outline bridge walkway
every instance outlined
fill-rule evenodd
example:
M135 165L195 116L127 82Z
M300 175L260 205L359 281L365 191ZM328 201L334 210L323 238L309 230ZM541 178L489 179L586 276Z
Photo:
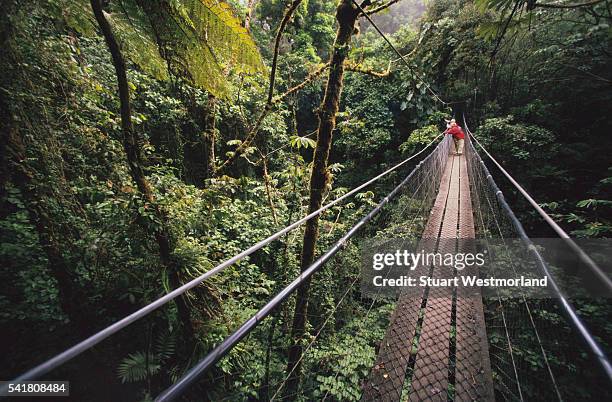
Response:
M432 288L402 291L388 328L379 348L377 359L364 385L362 401L476 401L494 401L493 387L484 319L482 298L472 293L468 296L465 289ZM448 159L435 202L424 230L418 250L435 251L442 253L460 251L471 247L469 239L475 239L475 232L466 156L451 155ZM447 278L454 275L446 266L421 267L433 278Z

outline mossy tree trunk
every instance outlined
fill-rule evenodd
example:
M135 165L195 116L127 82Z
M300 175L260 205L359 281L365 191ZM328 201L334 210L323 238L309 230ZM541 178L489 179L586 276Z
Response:
M342 0L337 9L336 16L339 26L337 31L330 63L330 69L324 96L319 112L318 135L310 181L309 213L316 211L321 207L324 193L328 180L328 160L332 142L332 135L336 125L336 117L339 107L345 69L344 64L349 52L351 39L355 31L355 24L359 14L358 8L349 0ZM292 326L291 337L293 343L289 349L287 372L289 377L285 389L285 395L294 395L298 390L301 373L302 339L304 334L307 319L310 281L306 281L298 290ZM301 272L306 269L313 263L318 235L319 220L317 216L307 222L303 239L303 244L301 256Z
M215 135L216 131L216 118L217 98L209 93L205 117L204 121L205 125L204 138L205 148L206 156L205 154L206 166L206 178L212 178L215 174L215 168L216 170L215 161L216 156L215 153L215 147L216 139Z
M125 61L111 27L103 11L101 0L91 0L91 5L95 18L102 33L110 53L115 70L118 86L120 105L121 124L123 135L123 145L129 167L130 174L144 200L153 210L157 218L161 223L154 233L159 249L161 261L167 271L170 285L174 288L181 286L178 270L178 265L172 260L171 253L170 237L166 225L166 219L159 207L156 203L152 188L144 173L142 159L142 152L137 135L133 127L131 116L131 105ZM179 317L183 324L188 340L193 341L193 329L189 309L184 297L179 297L175 299Z

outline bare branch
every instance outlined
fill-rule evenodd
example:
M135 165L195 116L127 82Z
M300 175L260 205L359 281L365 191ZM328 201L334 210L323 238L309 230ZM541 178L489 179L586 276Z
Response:
M281 22L278 29L275 40L275 44L273 57L270 76L269 90L268 93L267 103L271 104L273 100L273 96L275 81L277 66L280 44L282 37L283 33L293 14L297 8L300 4L302 0L293 0L287 9Z

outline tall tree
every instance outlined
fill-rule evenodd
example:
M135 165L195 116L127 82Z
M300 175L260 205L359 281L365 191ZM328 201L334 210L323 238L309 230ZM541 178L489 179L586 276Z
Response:
M336 123L336 116L338 112L345 70L345 61L349 53L351 40L356 30L355 24L359 15L359 10L351 0L342 0L336 9L336 19L338 24L324 97L318 115L318 133L309 188L309 214L321 208L324 193L328 180L328 160L332 142L332 136ZM291 333L293 344L289 347L287 372L289 377L285 390L287 395L292 395L297 392L301 372L302 340L307 319L310 281L308 280L298 289ZM316 216L307 222L304 234L300 266L302 272L310 266L314 259L316 243L318 238L319 218ZM367 0L363 5L368 5Z
M155 199L152 188L146 177L143 169L142 150L138 140L138 136L134 130L131 115L131 105L128 81L126 71L126 64L112 29L106 17L100 0L91 0L91 6L96 20L111 54L117 80L120 104L121 125L123 136L123 145L129 167L130 174L147 205L152 208L160 224L155 230L154 234L159 248L161 261L167 271L170 284L175 288L181 285L178 271L178 267L171 255L170 235L166 223L166 219ZM193 340L193 330L188 306L183 296L175 299L179 317L189 338Z

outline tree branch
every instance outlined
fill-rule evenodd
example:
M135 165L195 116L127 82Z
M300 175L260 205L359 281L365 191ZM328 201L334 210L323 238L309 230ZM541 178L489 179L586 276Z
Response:
M330 65L329 61L328 63L324 64L306 77L304 81L288 90L282 94L273 98L271 103L267 103L257 119L253 127L249 131L245 139L238 147L231 156L218 167L215 172L217 173L228 166L231 163L249 147L255 138L265 118L272 109L273 105L281 101L290 95L304 88L309 83L313 81L320 76Z
M369 16L370 15L377 13L384 10L388 8L392 5L397 3L401 0L391 0L386 3L368 10L366 10L366 12Z
M329 62L322 65L316 70L311 73L299 84L289 89L282 94L277 96L273 99L272 103L277 103L283 99L296 92L302 89L308 84L313 81L317 78L321 76L324 71L330 66Z
M565 4L543 3L536 3L535 2L534 7L546 8L563 9L572 9L584 7L588 7L596 5L605 1L607 0L594 0L594 1L578 4Z
M293 0L286 11L278 29L275 40L275 44L273 58L270 75L268 95L266 103L256 122L247 135L245 139L238 147L231 156L218 167L215 172L219 172L230 164L247 149L255 138L263 121L272 109L272 105L285 96L278 99L273 98L280 44L283 33L293 14L302 1L303 0Z
M345 69L348 71L357 72L372 76L377 78L381 78L389 76L390 70L388 69L383 72L379 72L369 69L368 69L357 63L352 62L348 60L345 64Z
M283 33L293 14L297 8L300 4L302 0L293 0L287 9L281 22L278 29L275 40L275 44L273 57L270 76L269 90L268 93L267 103L271 104L273 100L273 96L275 81L277 66L280 44L282 37Z

